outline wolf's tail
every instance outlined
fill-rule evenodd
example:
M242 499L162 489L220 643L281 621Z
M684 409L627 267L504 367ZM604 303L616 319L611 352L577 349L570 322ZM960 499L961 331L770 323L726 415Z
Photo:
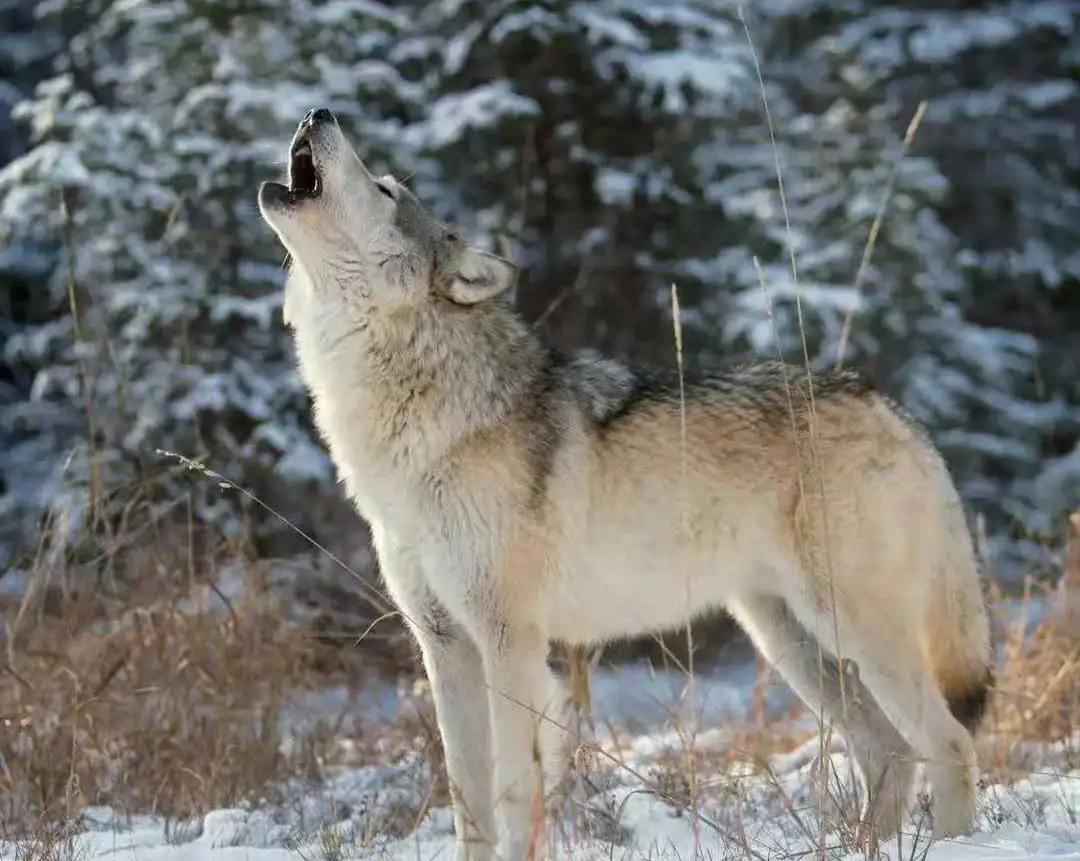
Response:
M994 684L989 613L979 578L978 566L967 528L962 521L954 526L951 543L954 550L931 595L927 609L924 646L935 677L954 717L973 733L984 718Z

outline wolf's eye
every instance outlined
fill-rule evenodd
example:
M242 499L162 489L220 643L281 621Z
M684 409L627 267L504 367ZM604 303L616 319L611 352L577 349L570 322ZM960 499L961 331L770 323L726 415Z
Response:
M376 183L376 187L383 195L392 200L395 200L394 196L392 192L388 187L381 183Z

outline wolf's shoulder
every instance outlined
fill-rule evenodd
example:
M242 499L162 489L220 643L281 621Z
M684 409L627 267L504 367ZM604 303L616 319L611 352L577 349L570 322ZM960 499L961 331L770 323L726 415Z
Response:
M705 403L749 413L772 413L780 408L785 414L793 407L799 411L814 400L867 399L880 395L867 377L858 371L846 369L808 373L805 368L777 361L762 361L713 371L691 370L679 375L677 371L636 366L601 356L591 351L582 351L570 356L561 356L557 359L560 377L590 422L601 429L646 409Z

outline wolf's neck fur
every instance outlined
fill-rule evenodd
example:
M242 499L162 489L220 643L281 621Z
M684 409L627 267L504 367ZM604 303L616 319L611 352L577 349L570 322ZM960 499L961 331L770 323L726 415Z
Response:
M479 433L490 432L523 405L545 365L546 350L532 330L510 310L499 306L448 311L427 305L408 309L359 309L346 301L330 301L295 283L289 295L289 324L293 327L302 374L314 397L316 422L346 480L364 481L363 472L392 472L404 475L426 472L443 454Z

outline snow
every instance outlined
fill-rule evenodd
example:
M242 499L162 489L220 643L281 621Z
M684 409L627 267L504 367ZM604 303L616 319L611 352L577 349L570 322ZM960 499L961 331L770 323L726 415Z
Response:
M597 171L595 185L599 198L607 205L624 205L631 200L634 190L640 180L631 173L611 166L600 166Z
M127 816L103 806L82 811L83 831L73 838L72 857L87 861L275 861L342 858L423 861L453 858L452 818L446 808L427 809L414 830L409 817L425 811L424 796L429 776L420 758L408 757L395 765L346 768L317 789L299 783L286 789L284 803L214 810L199 818L175 822L147 816ZM621 766L597 766L602 788L588 800L593 817L613 816L618 824L616 845L591 836L573 836L570 823L555 827L549 857L577 861L607 858L634 859L751 858L782 859L826 857L838 861L865 857L831 831L819 835L812 791L816 766L823 761L843 784L849 773L842 743L833 745L822 760L816 737L793 751L773 756L765 773L737 760L717 772L702 774L698 822L643 785L640 778L665 742L654 734L644 734L620 746ZM935 843L913 833L882 847L881 859L925 858L929 861L966 861L970 859L1080 859L1080 771L1040 771L1011 785L989 785L979 793L979 822L974 835ZM0 842L0 860L15 861L28 848ZM701 746L724 742L702 736Z
M689 108L680 90L680 83L689 83L700 92L719 99L730 97L734 93L739 92L748 79L747 69L732 58L723 60L716 58L698 56L689 51L672 51L638 59L636 64L638 73L653 86L663 86L665 109L674 113L685 111Z
M427 145L435 147L442 147L462 139L470 130L494 125L509 115L531 116L540 113L536 101L514 92L506 81L495 81L462 93L452 93L441 97L430 106L427 122L407 128L404 135L406 143L413 146Z
M522 11L509 13L502 16L490 31L490 38L496 41L501 41L509 36L524 32L541 33L545 30L555 31L562 22L558 16L542 8L529 8Z
M407 26L407 17L404 13L394 10L391 5L363 0L332 0L317 6L313 9L313 19L323 26L340 26L349 24L353 18L367 17L374 21L380 21L400 27Z

